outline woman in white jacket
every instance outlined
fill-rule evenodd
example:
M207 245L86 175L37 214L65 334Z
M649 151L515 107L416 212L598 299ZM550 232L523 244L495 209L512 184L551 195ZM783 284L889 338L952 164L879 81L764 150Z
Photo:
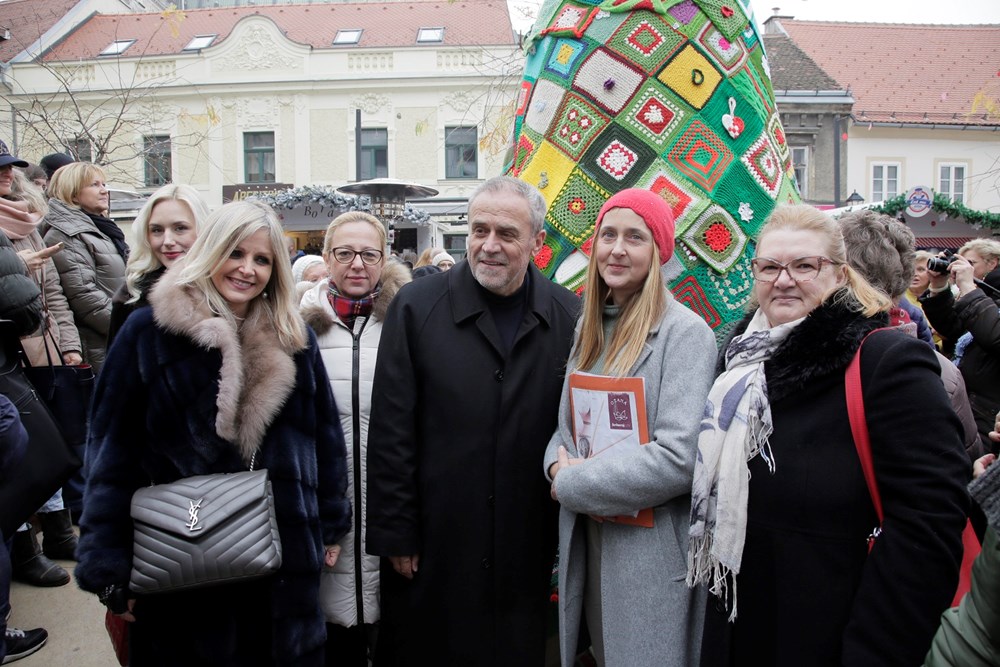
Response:
M383 319L390 302L401 286L410 280L409 271L401 264L386 261L386 235L384 227L374 216L360 212L349 212L335 218L327 229L322 254L330 275L304 294L301 304L303 318L315 331L336 400L347 447L348 471L348 493L354 507L352 528L340 543L341 552L335 566L324 571L321 584L321 601L327 621L326 664L367 667L369 651L373 655L378 617L379 558L366 554L364 541L366 508L365 465L373 377Z

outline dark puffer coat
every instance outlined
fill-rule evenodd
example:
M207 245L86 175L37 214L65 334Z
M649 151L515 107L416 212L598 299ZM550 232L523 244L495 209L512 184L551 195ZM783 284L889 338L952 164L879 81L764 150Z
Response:
M28 335L40 326L42 303L40 289L33 279L28 276L26 265L18 255L6 234L0 231L0 319L12 320L19 335Z
M865 335L886 322L849 311L844 306L827 303L814 310L793 330L764 365L774 430L769 439L776 470L772 475L760 456L751 460L746 542L736 586L738 617L732 625L715 597L709 600L702 665L768 665L772 667L908 666L920 664L930 645L942 611L948 607L957 586L963 531L969 504L965 485L971 473L961 440L961 427L938 377L939 367L930 346L898 331L875 332L864 344L861 356L862 387L876 478L884 508L884 531L868 554L866 539L877 522L847 418L844 371Z
M283 349L270 323L251 314L239 335L225 319L212 316L203 300L189 289L174 286L168 271L151 294L152 308L138 309L119 332L95 390L88 446L89 471L76 573L81 588L95 593L110 585L127 585L132 560L132 524L128 510L133 491L153 481L162 483L193 475L244 470L250 453L259 445L258 466L269 469L283 551L281 571L261 585L241 584L189 593L169 593L138 598L132 637L142 636L143 665L286 665L298 667L322 665L325 627L318 596L324 545L334 545L348 530L352 510L346 496L346 464L343 438L329 382L312 331L305 349ZM271 654L257 654L249 661L233 656L246 642L247 632L252 646L268 646ZM262 612L251 619L257 625L247 630L245 607L247 601Z

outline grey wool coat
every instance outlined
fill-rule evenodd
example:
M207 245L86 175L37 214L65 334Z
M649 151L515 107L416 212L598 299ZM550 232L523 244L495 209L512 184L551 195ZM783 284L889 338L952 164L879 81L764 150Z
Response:
M701 318L670 297L664 317L650 333L643 351L628 375L645 378L647 420L651 441L627 454L610 458L597 457L558 471L555 488L561 506L559 522L559 616L561 661L564 667L572 666L583 619L584 588L587 575L587 516L614 516L654 507L654 526L649 528L604 521L601 530L601 591L604 653L607 667L637 666L682 667L698 664L706 598L705 588L690 589L685 583L691 491L700 422L713 378L717 349L712 331ZM557 447L565 444L571 457L575 456L567 379L559 408L559 426L548 445L544 460L544 474L557 459ZM566 376L575 369L575 354L571 354Z
M72 208L52 197L49 201L50 210L41 223L45 228L44 239L48 247L63 242L64 248L52 257L59 274L64 294L73 313L80 338L84 360L98 372L104 363L113 296L125 281L125 263L111 239L99 230L89 216L81 210Z

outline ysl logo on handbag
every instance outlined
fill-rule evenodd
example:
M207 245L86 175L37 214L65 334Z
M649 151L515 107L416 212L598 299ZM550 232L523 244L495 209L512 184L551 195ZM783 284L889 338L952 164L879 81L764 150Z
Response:
M201 504L205 498L201 498L196 501L189 501L190 505L189 510L189 522L185 525L189 530L190 532L194 532L202 530L203 526L197 526L199 520L198 513L201 508Z

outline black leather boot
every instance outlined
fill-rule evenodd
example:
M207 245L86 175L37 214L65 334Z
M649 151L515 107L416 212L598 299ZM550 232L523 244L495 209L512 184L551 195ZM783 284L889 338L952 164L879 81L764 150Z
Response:
M15 532L11 552L12 576L14 580L41 587L49 587L60 586L70 583L69 573L44 555L38 543L35 529L33 525L29 531Z
M44 555L51 559L70 560L76 560L75 553L77 545L77 537L73 530L69 508L54 512L38 512L37 514L43 535L42 548Z

